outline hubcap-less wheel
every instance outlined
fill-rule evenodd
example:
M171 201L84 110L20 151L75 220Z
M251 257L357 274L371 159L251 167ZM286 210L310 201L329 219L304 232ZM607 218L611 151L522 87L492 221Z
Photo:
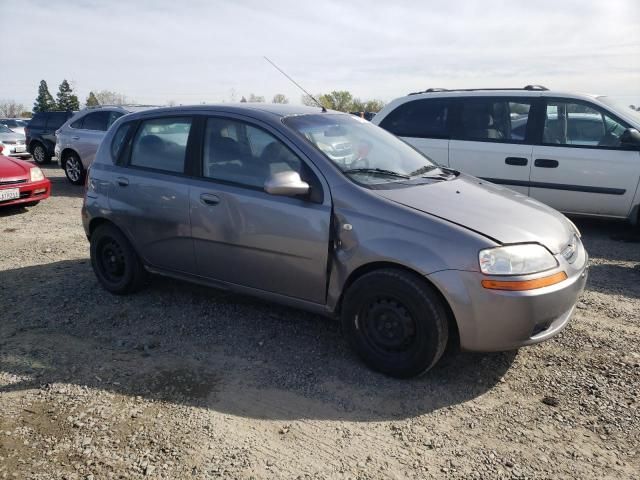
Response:
M81 180L82 172L82 167L80 161L77 157L73 156L69 156L66 161L65 166L65 171L68 177L73 183L77 183Z
M366 339L371 347L383 353L390 353L403 352L410 349L416 334L416 324L406 307L400 302L391 298L377 298L362 309L358 319Z
M104 238L99 247L98 264L103 274L110 282L117 283L122 279L125 273L126 261L123 249L113 238Z
M41 164L45 163L46 159L46 153L43 146L39 144L34 147L33 153L34 159L36 163Z

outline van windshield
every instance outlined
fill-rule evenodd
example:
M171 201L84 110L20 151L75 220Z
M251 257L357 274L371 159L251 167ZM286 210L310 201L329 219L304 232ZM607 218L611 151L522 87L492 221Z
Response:
M323 113L288 117L284 120L285 124L302 134L307 140L333 162L343 173L359 183L367 185L403 181L438 168L434 162L406 143L383 129L373 125L367 121L351 115Z
M621 99L607 96L598 96L598 100L612 108L615 114L616 111L631 117L640 125L640 109L640 105L631 105L627 102Z

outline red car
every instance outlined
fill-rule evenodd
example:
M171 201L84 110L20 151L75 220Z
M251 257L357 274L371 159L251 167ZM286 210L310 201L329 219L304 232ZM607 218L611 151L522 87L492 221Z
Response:
M28 162L14 158L10 158L2 155L2 146L0 143L0 207L8 205L16 205L31 206L35 205L40 201L49 197L51 187L50 180L46 178L40 168Z

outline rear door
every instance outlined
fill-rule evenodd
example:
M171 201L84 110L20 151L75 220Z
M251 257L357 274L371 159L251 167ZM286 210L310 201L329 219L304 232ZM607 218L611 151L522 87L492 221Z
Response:
M437 163L445 166L449 164L449 134L450 98L423 98L409 101L400 105L381 120L379 126L400 137L408 143L412 145Z
M191 219L197 265L201 276L321 304L325 302L326 294L331 208L331 202L328 187L317 170L306 160L293 144L266 125L242 117L228 116L210 116L203 127L202 157L198 167L201 179L191 185ZM267 194L264 190L265 181L275 173L290 170L298 172L304 181L311 185L311 195L304 197L291 197Z
M529 120L534 110L536 99L527 97L460 97L456 99L453 117L452 139L449 144L449 165L453 168L494 183L502 184L525 195L529 194L529 181L533 148L531 139L533 134L532 124Z
M531 196L563 212L622 217L629 215L640 177L640 152L621 147L619 137L629 125L609 112L594 104L580 100L547 98L545 102L541 131L542 135L541 144L534 147L531 177Z
M189 213L189 185L185 170L188 141L191 132L192 120L190 116L147 118L135 124L123 124L114 137L112 148L117 149L117 144L126 137L130 138L127 142L118 164L110 169L111 187L109 202L117 223L134 243L137 251L148 265L158 268L183 273L194 274L195 270Z

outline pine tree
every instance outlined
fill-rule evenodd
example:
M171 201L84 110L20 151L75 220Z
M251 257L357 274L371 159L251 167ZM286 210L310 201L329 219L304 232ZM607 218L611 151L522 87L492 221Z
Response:
M60 84L58 93L57 94L57 100L56 104L58 110L63 111L76 111L80 109L79 102L77 96L73 94L73 90L65 78L61 84Z
M38 95L35 102L33 108L33 113L50 111L55 109L56 105L54 100L48 89L47 84L45 80L41 80L38 90Z
M100 104L93 91L92 90L86 100L86 107L92 107L99 106Z

